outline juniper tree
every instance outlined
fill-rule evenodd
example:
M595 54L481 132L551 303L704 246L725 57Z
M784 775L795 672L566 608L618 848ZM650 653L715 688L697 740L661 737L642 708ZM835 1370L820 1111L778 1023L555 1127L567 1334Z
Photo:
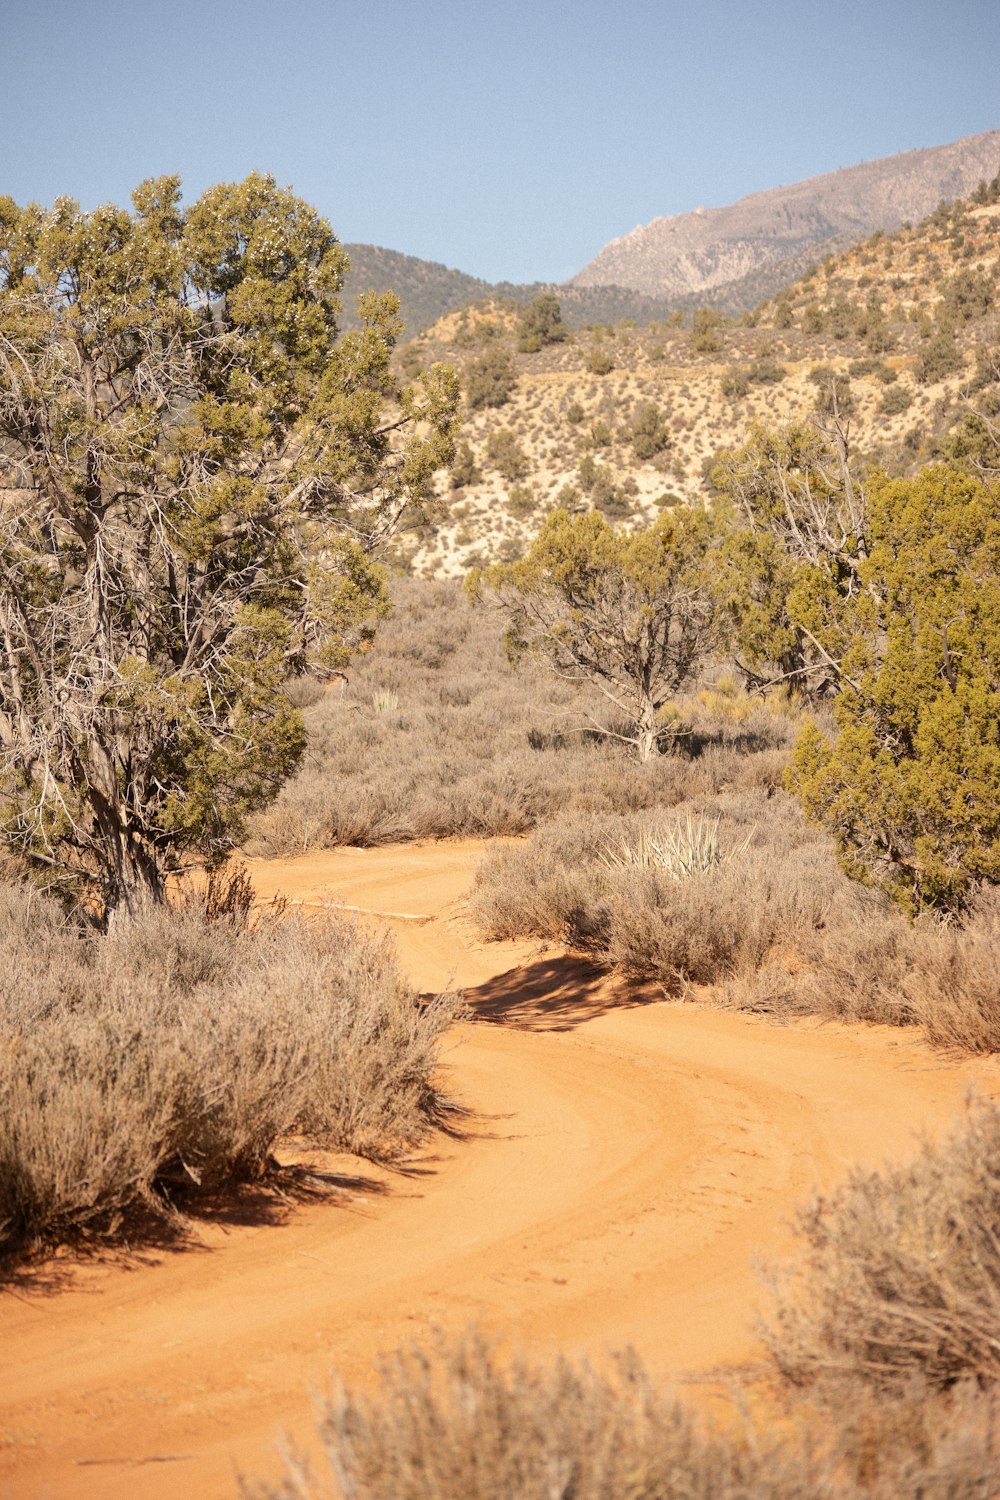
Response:
M778 433L757 428L744 448L726 456L715 473L729 527L715 577L746 672L764 685L770 661L781 663L779 675L805 687L825 678L833 693L834 734L809 723L796 748L791 781L808 814L831 830L848 873L885 889L914 912L925 906L953 909L965 904L978 881L1000 882L1000 517L994 493L974 477L940 465L905 480L857 472L849 460L843 431L790 427Z
M268 176L252 175L241 183L217 185L184 209L176 176L146 181L132 194L133 212L109 205L86 213L65 197L48 209L0 198L0 464L8 473L0 511L0 811L3 838L54 880L97 889L107 909L162 890L165 875L193 856L217 861L239 840L247 814L270 800L303 754L303 726L282 688L289 674L335 669L371 632L388 605L377 553L407 510L428 497L433 473L449 459L457 390L451 373L439 367L399 390L389 367L399 325L395 298L363 298L361 330L337 339L337 295L348 261L326 220Z

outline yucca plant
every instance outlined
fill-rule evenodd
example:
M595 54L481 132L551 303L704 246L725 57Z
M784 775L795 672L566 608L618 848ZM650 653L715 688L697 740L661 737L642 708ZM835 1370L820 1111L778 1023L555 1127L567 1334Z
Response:
M730 862L745 852L753 839L753 829L735 846L723 853L718 839L719 819L710 821L699 815L696 820L689 815L684 824L643 830L633 842L622 838L616 847L606 849L601 858L603 863L612 870L633 868L661 870L677 880Z

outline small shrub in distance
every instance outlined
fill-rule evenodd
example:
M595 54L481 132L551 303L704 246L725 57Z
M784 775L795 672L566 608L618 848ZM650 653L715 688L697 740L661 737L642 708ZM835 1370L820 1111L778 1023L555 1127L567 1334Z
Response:
M482 474L476 461L471 446L467 441L463 441L457 447L450 471L449 483L452 489L458 489L481 483Z
M888 416L900 415L909 409L913 401L913 393L909 387L901 382L889 387L884 393L879 404L879 413Z
M953 332L945 327L930 336L917 350L916 377L919 383L925 385L936 383L963 367L964 361Z
M537 507L537 498L531 487L523 484L516 484L508 491L506 506L509 513L518 519L525 519L534 513Z
M517 384L517 377L513 362L509 354L500 348L487 349L481 358L468 366L464 380L467 403L472 410L502 407L508 402Z
M517 349L525 353L535 353L547 345L564 341L569 333L563 322L559 303L554 293L541 293L526 305L521 314Z
M615 367L614 357L607 349L595 344L588 349L584 359L584 366L588 373L601 377L605 376L613 371Z
M672 441L669 427L662 412L654 403L646 403L637 408L630 427L630 437L635 455L641 462L650 460L669 449Z
M488 460L507 481L514 482L521 480L527 475L529 467L528 457L511 428L501 427L493 430L490 434L487 444L486 452Z
M727 367L720 378L720 393L728 399L737 400L741 399L749 393L750 381L746 370L735 364Z

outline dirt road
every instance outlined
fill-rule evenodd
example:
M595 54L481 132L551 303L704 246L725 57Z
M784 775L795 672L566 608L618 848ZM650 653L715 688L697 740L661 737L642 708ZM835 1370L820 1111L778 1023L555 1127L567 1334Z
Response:
M749 1353L759 1295L753 1259L788 1246L787 1214L814 1186L834 1183L852 1165L907 1151L920 1131L937 1132L959 1109L970 1080L986 1092L1000 1089L995 1065L945 1063L906 1033L828 1025L783 1028L694 1006L649 1004L580 961L527 944L481 945L461 912L479 845L468 843L332 853L253 867L258 890L391 913L404 966L423 990L461 985L484 1022L459 1027L445 1059L452 1091L477 1113L469 1140L438 1140L409 1177L341 1163L356 1180L343 1201L290 1209L283 1222L232 1222L201 1229L201 1248L83 1267L60 1260L54 1289L29 1281L0 1296L0 1498L232 1500L236 1464L252 1475L273 1471L276 1432L308 1432L309 1395L331 1368L365 1379L378 1355L436 1325L455 1330L475 1320L535 1348L601 1352L633 1343L656 1371L672 1379Z

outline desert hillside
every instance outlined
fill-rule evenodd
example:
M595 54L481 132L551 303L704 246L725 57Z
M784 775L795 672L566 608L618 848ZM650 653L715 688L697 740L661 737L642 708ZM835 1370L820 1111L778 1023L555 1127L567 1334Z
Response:
M561 287L544 284L490 283L438 263L372 245L346 243L350 266L343 288L343 326L348 329L360 326L356 308L357 298L366 291L392 291L399 299L404 326L411 335L421 332L442 317L477 301L492 298L523 304L545 290L558 292L567 324L581 328L592 322L630 318L642 324L668 315L676 303L671 299L649 295L636 289L610 285Z
M406 539L408 558L417 569L448 576L488 559L514 557L552 506L598 507L616 519L650 518L664 505L695 501L709 492L713 455L741 441L754 421L777 423L824 414L834 381L855 453L907 473L959 442L970 404L993 400L997 390L996 284L1000 259L1000 213L996 180L971 200L938 209L919 226L881 234L811 267L778 295L735 320L702 308L689 320L679 313L642 328L625 321L573 333L532 353L519 352L520 311L509 304L487 301L443 319L400 352L405 369L441 359L460 369L468 393L458 456L442 486L440 520Z

